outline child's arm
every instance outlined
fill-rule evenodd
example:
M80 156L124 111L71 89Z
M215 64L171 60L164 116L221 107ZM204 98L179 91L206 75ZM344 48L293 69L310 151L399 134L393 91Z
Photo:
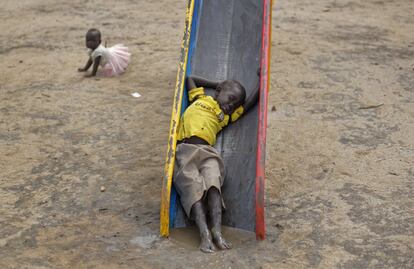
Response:
M187 77L187 82L186 87L187 85L187 90L190 90L198 87L202 87L207 88L216 89L219 83L220 82L213 81L203 78L195 76L191 76Z
M78 68L78 72L83 72L87 71L90 67L92 65L93 61L91 57L90 56L84 68Z
M101 58L101 56L98 56L98 58L97 56L93 62L93 68L91 74L85 76L87 77L91 77L96 75L97 71Z
M245 113L247 111L251 108L256 104L259 98L260 86L260 69L257 71L258 79L256 86L254 90L244 103L242 106Z

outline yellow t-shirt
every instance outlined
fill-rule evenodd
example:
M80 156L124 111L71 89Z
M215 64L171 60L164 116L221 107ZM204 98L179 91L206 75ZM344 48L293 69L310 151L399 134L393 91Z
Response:
M216 135L226 126L231 122L236 121L244 112L242 106L238 107L231 115L231 116L224 114L216 100L205 94L204 88L200 87L189 90L189 101L192 102L186 109L181 118L178 128L178 141L195 136L203 139L211 145L214 145L216 141Z

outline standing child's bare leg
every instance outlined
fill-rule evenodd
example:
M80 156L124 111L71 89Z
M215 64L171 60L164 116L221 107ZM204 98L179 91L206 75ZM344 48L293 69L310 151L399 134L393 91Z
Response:
M200 250L204 252L209 253L214 252L216 249L212 241L212 239L210 231L209 231L206 219L206 215L204 207L201 201L198 201L192 206L191 211L191 215L193 219L194 219L199 230L200 235L201 239Z
M219 191L216 187L211 187L208 191L207 195L209 212L210 213L210 217L212 224L211 232L213 240L217 247L222 250L231 248L231 244L229 243L223 238L221 230L222 216L222 207L221 196Z

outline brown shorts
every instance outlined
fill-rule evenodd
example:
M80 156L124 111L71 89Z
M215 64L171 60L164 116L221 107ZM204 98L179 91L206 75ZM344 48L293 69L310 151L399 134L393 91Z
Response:
M224 167L223 162L219 154L215 148L209 145L181 143L177 145L175 162L173 183L180 197L180 200L185 211L188 217L190 216L191 209L194 203L205 198L205 194L210 188L214 186L221 192L221 186L223 185L224 177ZM222 199L223 208L224 207L224 203Z

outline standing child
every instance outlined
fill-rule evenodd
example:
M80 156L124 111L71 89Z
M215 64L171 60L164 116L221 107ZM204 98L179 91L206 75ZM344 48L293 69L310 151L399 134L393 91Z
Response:
M84 68L79 68L78 71L83 72L87 71L93 63L92 73L85 75L88 77L95 76L100 64L103 68L104 76L111 76L118 75L124 72L129 64L130 58L130 54L127 47L121 44L117 44L113 46L108 48L104 47L101 43L101 34L99 30L92 28L87 31L86 36L86 47L88 48L88 52L89 58Z
M224 179L224 165L221 157L218 152L213 146L216 141L216 136L223 128L237 119L257 102L259 93L259 83L250 97L246 100L246 91L240 83L234 80L227 80L219 83L190 75L187 79L187 86L190 104L183 114L178 127L178 132L175 167L174 172L174 185L178 193L186 215L195 221L200 233L201 241L200 249L204 252L212 252L217 249L228 249L232 247L223 237L221 231L222 208L224 204L221 194L221 189ZM204 87L215 89L214 98L205 94ZM208 211L211 223L211 232L208 228L206 213Z

